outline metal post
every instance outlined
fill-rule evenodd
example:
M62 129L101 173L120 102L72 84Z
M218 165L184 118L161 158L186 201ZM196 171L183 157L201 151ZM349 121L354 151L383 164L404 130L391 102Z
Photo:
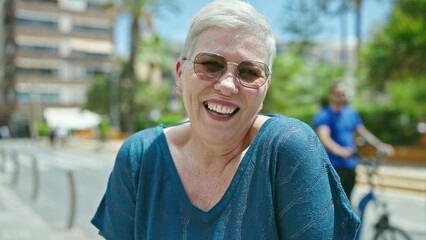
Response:
M11 182L11 185L16 186L18 183L20 172L20 166L18 157L18 153L16 152L12 152L11 154L12 162L13 162L15 166Z
M0 149L1 156L0 169L0 173L5 173L6 167L6 151L4 149Z
M66 173L69 186L70 200L70 204L69 215L67 224L67 228L70 229L74 226L76 211L77 202L76 195L76 187L74 174L72 170L66 170Z
M31 195L31 199L32 201L36 201L38 197L40 183L39 179L40 180L38 167L38 163L36 158L33 154L33 156L31 156L32 160L32 166L33 184L33 190Z

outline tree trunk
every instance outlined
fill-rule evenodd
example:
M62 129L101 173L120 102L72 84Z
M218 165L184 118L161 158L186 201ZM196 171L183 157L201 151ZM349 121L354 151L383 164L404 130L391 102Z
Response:
M135 67L136 57L138 50L139 28L139 16L133 16L131 28L131 48L130 50L126 73L129 84L126 84L126 90L125 92L129 95L125 97L127 101L126 103L127 107L123 112L125 121L124 124L124 131L132 133L136 130L135 123L135 110L136 112L135 103L135 97L136 93L137 79L135 71Z
M355 34L357 39L356 50L357 66L359 66L359 62L361 50L362 38L362 15L361 11L362 5L362 0L355 0Z

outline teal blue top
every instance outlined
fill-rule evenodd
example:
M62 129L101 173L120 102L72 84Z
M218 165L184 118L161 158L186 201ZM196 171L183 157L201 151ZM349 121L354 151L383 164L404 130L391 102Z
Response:
M260 129L241 162L229 187L219 202L210 210L206 212L193 205L184 189L167 144L162 125L136 133L124 142L117 156L115 165L109 179L106 192L92 221L106 239L124 240L129 239L198 239L265 239L269 240L278 239L336 239L340 240L353 239L359 226L359 219L354 213L323 147L312 129L303 122L274 114Z

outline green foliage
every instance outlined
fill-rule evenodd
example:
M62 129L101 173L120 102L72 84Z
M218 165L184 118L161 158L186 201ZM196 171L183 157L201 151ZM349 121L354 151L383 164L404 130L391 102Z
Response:
M426 77L418 78L411 77L399 81L395 81L389 84L388 89L392 98L392 105L394 109L405 113L418 119L422 117L426 116Z
M163 82L158 86L154 86L145 81L139 81L137 87L135 102L138 108L142 110L146 110L150 111L152 109L164 109L167 104L168 99L171 91L171 86L167 83Z
M172 53L169 43L156 34L150 36L145 38L142 38L139 44L139 48L143 50L137 54L137 61L138 61L150 66L155 66L160 68L165 71L173 72L175 67L176 57Z
M41 136L48 136L51 130L50 129L46 121L43 121L39 123L38 130L38 135Z
M87 100L85 106L85 108L92 111L102 115L107 114L108 114L109 110L110 91L109 87L109 83L108 79L104 76L102 75L98 75L100 76L96 76L91 85L87 93Z
M105 141L108 139L111 129L111 125L108 118L109 117L103 116L102 115L101 120L98 125L99 137L101 141Z
M183 112L173 112L169 107L169 103L172 101L178 101L171 93L172 86L167 82L162 82L159 86L154 86L146 82L140 81L142 82L138 82L138 86L135 100L137 115L136 120L137 130L138 130L157 125L159 123L169 124L170 123L178 123L173 119L170 118L174 117L180 120L185 116Z
M157 122L157 124L164 124L165 126L169 126L175 124L176 124L184 120L183 114L179 113L165 112L167 113L162 114L160 118Z
M372 89L367 88L363 89L358 89L358 94L352 102L352 104L360 113L367 128L382 140L393 144L406 145L416 144L419 138L419 134L416 129L417 124L425 112L425 108L424 104L415 104L422 101L425 97L426 88L424 79L406 79L401 81L395 81L388 84L386 93Z
M344 72L344 68L340 66L335 66L326 62L318 60L307 60L303 57L289 50L288 52L277 56L274 62L272 71L271 84L264 103L263 112L274 113L279 113L300 118L306 118L314 113L319 105L321 100L326 93L329 85L334 80L343 76Z
M138 61L146 67L146 75L144 80L138 79L134 82L129 78L128 67L129 62L123 62L122 71L119 76L120 80L119 84L115 87L110 85L112 79L108 79L103 76L97 76L94 80L88 92L87 99L86 108L102 115L108 115L110 108L111 101L119 101L119 106L120 110L121 130L127 132L131 132L152 126L156 123L158 119L152 119L152 111L156 110L160 111L160 117L165 113L169 112L168 104L171 99L171 79L165 78L157 79L155 74L159 72L166 73L171 72L175 60L167 42L163 41L158 35L152 35L151 37L141 40L140 44L142 53L138 54ZM158 79L161 83L155 83Z
M367 81L372 85L379 88L385 88L385 82L401 80L408 77L420 77L425 76L426 72L426 23L425 19L426 5L426 1L399 0L396 4L389 21L380 29L375 34L372 41L367 47L362 57L362 67L367 68Z
M137 87L137 78L135 68L136 58L139 53L140 48L139 47L141 33L150 33L154 32L154 15L160 13L162 9L168 9L175 13L175 12L179 11L178 0L170 0L166 1L162 0L123 0L118 6L119 10L125 11L131 14L132 19L131 20L130 51L129 58L123 72L123 77L120 81L122 85L120 102L121 104L121 120L122 130L129 132L133 132L135 129L135 120L141 117L135 116L137 108L135 105L136 92L134 91ZM142 52L147 49L141 49Z
M135 119L128 119L136 124L136 130L142 129L156 125L161 122L165 115L170 114L180 116L177 118L184 118L182 113L173 112L174 110L169 108L169 103L176 99L172 92L173 79L169 79L163 76L168 75L172 76L176 59L171 50L170 45L159 36L155 34L151 35L151 36L141 39L139 43L139 48L141 50L137 55L137 62L145 66L146 66L146 79L137 81L134 96L134 109ZM160 83L156 83L155 74L159 69L162 73L163 77L162 78ZM129 98L129 94L122 94L122 99ZM123 116L122 119L126 119L127 116Z
M377 105L368 105L358 109L363 120L365 126L380 139L385 142L392 144L405 145L410 145L415 144L418 140L419 134L416 130L417 118L402 111L389 109L390 108L382 106L375 104Z
M380 97L385 90L389 104L381 105L374 104L368 111L364 109L362 113L366 126L384 140L392 143L405 144L415 143L418 136L415 128L418 121L426 115L426 106L425 102L426 96L426 25L425 17L426 7L426 1L397 0L389 20L381 28L377 28L370 43L366 46L361 59L360 73L364 74L361 85L371 92L376 91Z

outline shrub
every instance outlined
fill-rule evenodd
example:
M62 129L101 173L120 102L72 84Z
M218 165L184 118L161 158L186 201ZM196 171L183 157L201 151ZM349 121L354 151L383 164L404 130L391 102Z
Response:
M386 109L384 108L375 107L368 109L360 109L359 111L362 118L365 126L380 139L385 142L393 144L406 145L410 145L414 144L419 140L420 134L416 130L417 118L397 110Z

